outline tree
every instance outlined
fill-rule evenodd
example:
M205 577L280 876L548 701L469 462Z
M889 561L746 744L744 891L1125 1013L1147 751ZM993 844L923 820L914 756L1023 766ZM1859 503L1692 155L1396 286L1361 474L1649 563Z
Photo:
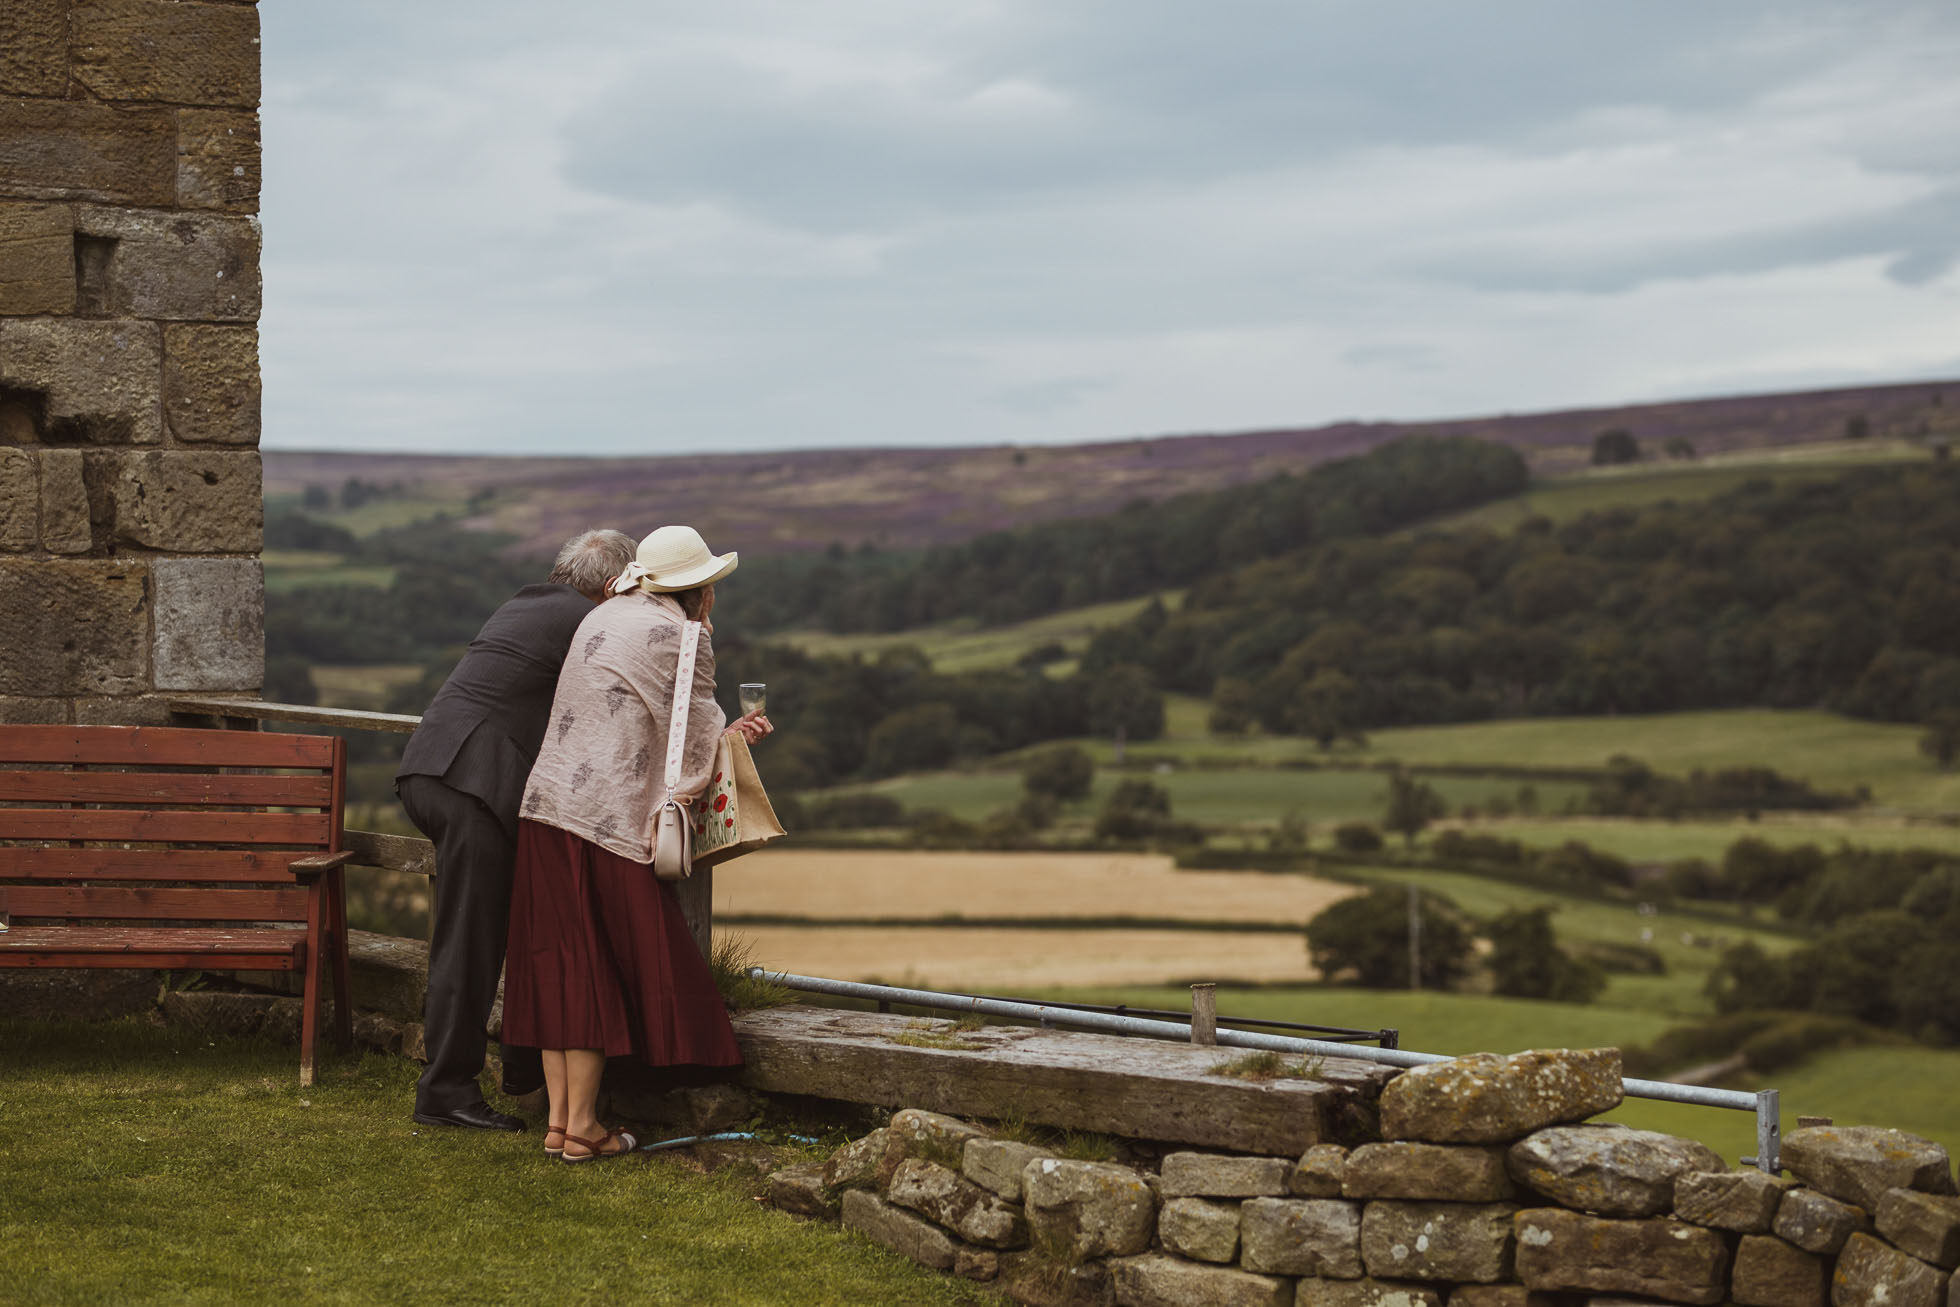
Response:
M1494 991L1501 995L1581 1003L1591 1002L1605 986L1605 975L1596 965L1574 958L1558 945L1551 921L1552 907L1542 906L1503 913L1491 922L1488 932L1492 947L1488 960L1493 976Z
M1059 745L1041 750L1030 757L1022 773L1023 786L1028 795L1044 797L1057 802L1078 800L1088 797L1096 771L1088 753L1073 745Z
M1600 432L1593 440L1591 461L1594 466L1605 466L1632 463L1640 458L1638 442L1630 432L1622 428L1613 428Z
M1147 780L1125 779L1114 788L1097 820L1095 831L1098 838L1125 840L1145 839L1171 830L1171 799L1167 792Z
M302 493L302 506L310 511L322 511L330 509L332 502L331 495L325 487L317 484L309 484Z
M1435 790L1426 783L1416 780L1407 771L1397 771L1391 775L1387 803L1382 825L1383 829L1403 835L1406 846L1413 847L1416 835L1432 821L1446 815L1447 807Z
M318 703L318 692L308 663L305 659L289 655L277 655L266 658L262 694L271 702L301 705L313 705Z
M1125 663L1112 666L1091 679L1088 700L1090 728L1097 735L1114 735L1120 732L1130 741L1151 740L1162 735L1164 727L1163 698L1149 672L1141 666Z
M1245 733L1256 722L1259 703L1257 692L1250 681L1236 677L1221 677L1216 683L1213 693L1213 707L1208 719L1208 727L1213 733L1236 735Z
M1664 452L1670 459L1691 460L1697 458L1697 451L1693 442L1684 437L1677 436L1667 440L1663 446Z
M1850 440L1860 440L1868 438L1871 433L1871 426L1868 418L1862 414L1856 414L1846 419L1843 431L1844 438Z
M1321 912L1306 926L1311 959L1325 978L1342 979L1370 988L1407 988L1409 981L1410 910L1405 886L1381 887L1369 893L1344 899ZM1421 948L1419 980L1424 988L1449 989L1466 974L1474 943L1453 902L1442 896L1422 891L1418 896Z
M926 703L892 713L871 730L866 742L866 770L873 775L887 775L943 767L953 759L958 750L960 727L954 708L944 703Z
M1935 760L1942 770L1949 769L1960 754L1960 710L1945 709L1935 713L1929 718L1926 729L1919 741L1920 751Z
M1296 693L1290 718L1297 732L1312 737L1324 751L1343 739L1365 744L1365 738L1358 726L1358 686L1352 678L1337 669L1324 666Z

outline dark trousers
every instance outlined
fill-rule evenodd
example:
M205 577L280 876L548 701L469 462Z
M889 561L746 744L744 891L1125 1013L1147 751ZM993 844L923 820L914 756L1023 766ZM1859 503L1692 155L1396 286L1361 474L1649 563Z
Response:
M424 1037L428 1061L417 1087L416 1111L427 1113L448 1112L483 1101L478 1079L484 1067L488 1040L486 1030L505 957L515 856L514 846L501 822L479 799L451 788L436 776L412 775L399 778L397 789L407 814L436 847L436 870ZM513 1085L536 1086L544 1082L538 1050L504 1046L504 1079Z

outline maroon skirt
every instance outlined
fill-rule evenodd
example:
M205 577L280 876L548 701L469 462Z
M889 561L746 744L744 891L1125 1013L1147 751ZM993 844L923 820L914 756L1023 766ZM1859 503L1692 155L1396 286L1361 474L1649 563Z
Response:
M630 1056L650 1065L735 1066L742 1061L722 999L686 925L673 890L649 868L557 828L523 819L519 824L506 971L502 1041L545 1049L597 1049L609 1056Z

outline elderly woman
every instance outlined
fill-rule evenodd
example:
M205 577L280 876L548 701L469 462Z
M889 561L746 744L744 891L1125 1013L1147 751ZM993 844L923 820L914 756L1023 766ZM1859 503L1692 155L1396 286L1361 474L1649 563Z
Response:
M545 1149L571 1163L620 1156L637 1147L633 1135L601 1127L595 1109L606 1058L628 1055L650 1065L734 1066L741 1062L731 1027L707 965L687 929L671 885L656 879L651 867L653 816L667 797L663 773L685 620L701 622L677 798L688 801L705 791L726 717L716 702L711 631L714 585L737 567L736 553L715 556L693 528L669 525L652 533L575 634L559 680L544 743L520 807L502 1036L506 1042L541 1048L550 1107ZM772 731L766 718L751 714L725 728L753 743Z

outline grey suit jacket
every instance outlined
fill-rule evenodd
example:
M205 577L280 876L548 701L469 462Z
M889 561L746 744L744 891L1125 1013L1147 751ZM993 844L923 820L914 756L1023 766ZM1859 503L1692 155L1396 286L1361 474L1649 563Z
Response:
M497 816L514 841L524 788L543 741L560 669L579 623L594 610L591 601L568 585L538 584L525 587L491 616L423 715L406 748L397 776L436 775L452 788L478 798Z

